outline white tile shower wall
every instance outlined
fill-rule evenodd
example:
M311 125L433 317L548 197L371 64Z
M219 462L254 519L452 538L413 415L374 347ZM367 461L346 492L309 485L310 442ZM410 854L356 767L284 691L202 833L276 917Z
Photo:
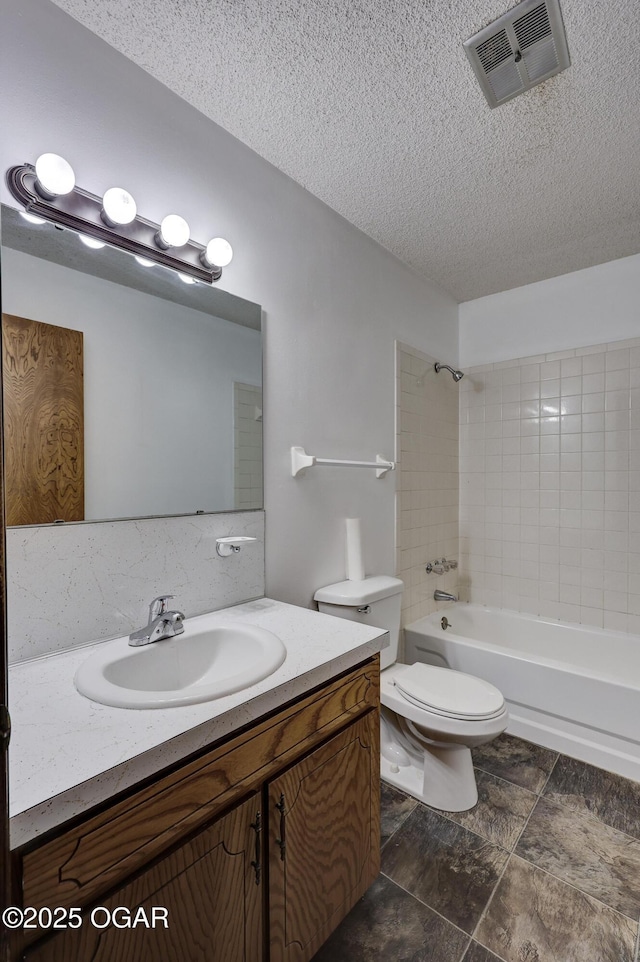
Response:
M263 507L263 437L262 425L263 403L261 387L234 381L234 490L235 506L239 511Z
M146 623L149 603L157 594L174 594L173 606L190 616L264 596L264 514L261 510L210 515L7 529L7 567L9 663L96 641L125 635ZM258 540L235 555L221 559L216 552L216 537L245 534Z
M640 338L562 352L501 362L470 369L460 388L460 486L461 588L465 599L573 622L632 632L640 632Z
M396 535L397 575L406 583L403 598L402 623L407 624L439 608L432 595L437 587L454 593L457 589L457 572L453 570L442 575L426 574L425 564L438 558L458 559L458 388L448 372L435 373L434 364L437 359L396 341L396 458L398 462Z

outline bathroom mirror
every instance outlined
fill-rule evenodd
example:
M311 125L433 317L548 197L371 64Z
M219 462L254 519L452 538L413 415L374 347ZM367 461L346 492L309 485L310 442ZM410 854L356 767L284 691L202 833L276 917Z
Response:
M75 233L45 224L29 224L16 210L2 206L4 426L8 525L84 520L88 521L253 509L262 507L262 355L260 306L204 284L186 283L174 272L158 266L143 266L130 255L114 248L88 249Z

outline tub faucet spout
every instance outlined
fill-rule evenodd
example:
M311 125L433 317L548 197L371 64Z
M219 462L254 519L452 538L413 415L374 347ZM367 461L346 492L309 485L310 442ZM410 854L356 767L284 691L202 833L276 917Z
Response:
M436 589L433 596L435 601L446 601L457 602L458 598L454 595L445 591L438 589Z

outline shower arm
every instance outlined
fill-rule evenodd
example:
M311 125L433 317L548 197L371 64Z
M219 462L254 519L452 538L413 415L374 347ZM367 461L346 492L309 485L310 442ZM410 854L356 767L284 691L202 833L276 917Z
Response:
M443 369L449 371L452 375L453 378L456 383L460 381L464 375L463 372L454 369L449 365L438 362L437 361L434 365L435 372L438 373Z

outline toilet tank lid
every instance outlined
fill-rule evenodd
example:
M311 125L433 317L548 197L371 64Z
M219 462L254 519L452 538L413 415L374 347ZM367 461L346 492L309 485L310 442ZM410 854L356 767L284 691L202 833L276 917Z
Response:
M404 587L403 582L399 579L389 576L373 576L360 580L349 580L327 586L317 590L314 596L315 601L324 603L347 606L358 606L371 603L401 593Z

